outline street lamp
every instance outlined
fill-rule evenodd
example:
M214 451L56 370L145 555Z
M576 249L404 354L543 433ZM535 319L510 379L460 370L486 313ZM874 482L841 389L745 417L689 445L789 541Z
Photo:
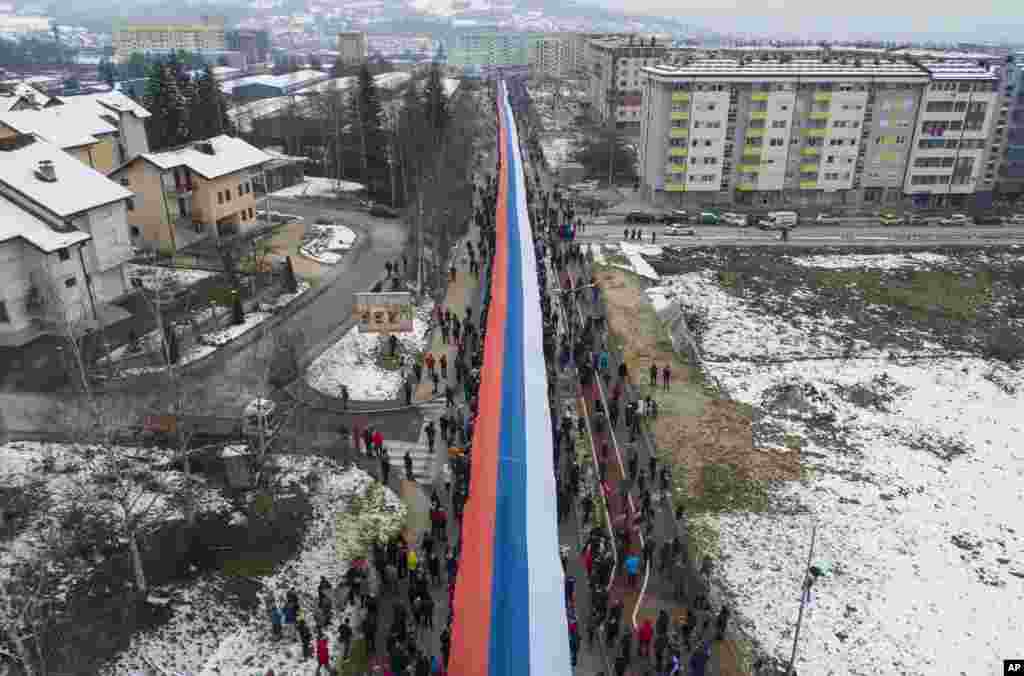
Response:
M798 641L805 607L809 603L811 590L816 579L824 573L821 568L815 565L811 565L816 537L817 524L815 524L812 530L811 542L808 557L807 564L801 589L801 599L797 622L795 630L791 656L787 672L787 676L793 676L798 645Z

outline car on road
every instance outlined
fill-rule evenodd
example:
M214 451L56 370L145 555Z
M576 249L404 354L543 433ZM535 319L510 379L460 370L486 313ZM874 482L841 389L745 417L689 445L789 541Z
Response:
M689 214L687 210L683 209L674 209L671 211L676 221L683 221L688 220Z
M625 219L625 224L650 224L655 222L655 215L642 211L633 211L628 213Z
M721 215L715 211L702 211L695 215L694 220L695 224L710 225L719 225L721 222Z
M1014 214L1007 219L1008 223L1016 225L1024 225L1024 214Z
M683 224L675 223L677 224L672 224L665 227L662 234L665 236L696 236L696 231L692 228L687 227Z
M786 230L796 227L798 222L798 216L796 212L790 211L777 211L767 213L759 218L757 227L762 230L770 231L779 230Z
M966 214L951 214L950 216L943 218L938 223L943 226L965 226L971 223L971 219Z
M879 218L880 224L886 226L902 225L906 220L902 216L893 212L883 212Z
M742 227L745 227L747 223L747 219L746 215L733 212L725 212L721 214L721 220L724 224Z
M916 214L909 214L905 217L905 221L907 225L923 225L927 223L926 218L920 215Z
M839 224L841 221L837 215L826 212L822 212L817 214L814 220L814 224L825 225L830 225Z
M973 218L975 225L1002 225L1004 221L1003 217L996 214L976 214Z
M384 205L379 204L375 204L369 208L369 214L375 217L390 218L394 218L398 216L397 211Z

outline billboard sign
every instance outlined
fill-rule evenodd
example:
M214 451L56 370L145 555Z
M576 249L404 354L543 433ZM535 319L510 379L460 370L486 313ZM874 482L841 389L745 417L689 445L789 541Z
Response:
M392 333L409 332L413 331L414 305L411 292L382 292L378 293L362 292L355 294L355 317L361 333Z

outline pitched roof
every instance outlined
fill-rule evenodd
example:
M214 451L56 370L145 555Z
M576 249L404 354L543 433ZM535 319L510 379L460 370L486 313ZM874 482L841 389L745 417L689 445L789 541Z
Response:
M180 166L186 166L204 178L213 179L260 165L272 159L269 155L241 139L225 135L220 135L207 140L190 144L181 148L155 153L146 153L139 156L164 170ZM209 154L197 148L208 143L214 154Z
M28 212L4 197L0 195L0 243L17 238L24 239L45 253L49 253L91 239L91 234L78 230L73 230L66 232L58 232L43 220Z
M12 149L0 149L0 182L22 194L62 219L100 206L132 197L133 193L73 157L54 145L35 138L34 142ZM52 161L57 178L55 182L44 181L35 174L42 160Z
M64 105L93 105L119 113L128 113L140 119L144 119L151 116L149 111L126 95L118 91L71 96L60 96L56 98Z
M97 135L117 134L117 128L102 120L98 116L86 113L77 106L69 108L61 106L39 110L34 110L0 113L0 123L20 133L36 135L47 141L65 149L98 143Z
M26 82L16 81L5 81L0 84L14 96L23 98L29 101L34 106L42 107L51 100L51 98Z

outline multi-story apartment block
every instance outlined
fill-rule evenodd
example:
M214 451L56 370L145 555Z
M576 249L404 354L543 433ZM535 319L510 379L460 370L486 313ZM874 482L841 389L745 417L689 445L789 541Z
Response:
M222 135L204 141L194 142L180 148L139 155L109 174L110 178L135 193L128 217L132 237L149 246L173 251L195 241L208 237L220 238L233 236L256 227L255 198L252 188L253 174L272 158L264 152L240 139Z
M898 203L906 199L911 155L917 148L922 102L933 78L930 71L910 61L877 59L784 60L710 59L672 65L666 64L643 68L644 98L640 146L642 185L648 193L679 204L738 204L761 208L825 206L859 208ZM722 130L707 126L708 105L725 111ZM712 132L722 139L707 139ZM715 173L708 166L720 166Z
M338 45L339 59L346 64L358 64L364 62L367 58L368 53L367 46L367 37L365 32L340 32L338 35Z
M1024 196L1024 52L1018 52L1009 58L1006 64L1002 104L997 122L997 133L999 133L1000 122L1004 121L1002 156L997 169L996 184L996 192L1002 198L1017 200Z
M572 74L575 68L573 46L573 38L572 34L550 33L538 33L529 35L528 42L528 64L533 75L538 76L556 78L563 78Z
M125 210L131 208L131 193L54 145L32 135L14 135L0 139L0 345L23 345L41 334L61 329L62 320L102 322L116 313L106 304L128 292L125 264L133 257Z
M461 34L457 37L455 46L448 55L448 65L469 70L488 70L498 67L520 66L524 67L529 65L528 33L502 32L494 29L483 31Z
M658 44L657 38L626 37L595 37L588 42L588 63L589 97L593 111L598 119L628 133L638 133L641 127L641 111L644 91L642 69L653 66L663 60L668 50L667 44Z
M985 207L992 203L993 177L986 178L985 169L1000 98L998 75L988 68L971 63L941 63L922 64L931 80L926 88L918 112L903 192L910 196L915 207Z
M113 32L114 59L119 62L128 59L133 52L180 50L192 51L219 50L226 50L225 17L204 16L192 20L184 20L180 18L161 19L149 18L128 20L115 24Z

